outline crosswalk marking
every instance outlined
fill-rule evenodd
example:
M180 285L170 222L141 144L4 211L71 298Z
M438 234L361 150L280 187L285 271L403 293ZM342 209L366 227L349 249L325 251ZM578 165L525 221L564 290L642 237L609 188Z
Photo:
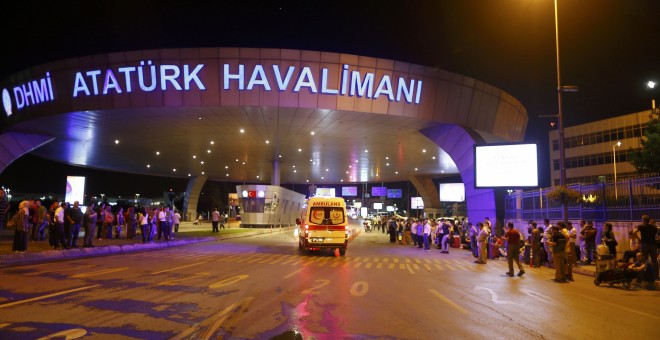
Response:
M225 251L216 252L202 251L186 251L164 250L166 251L151 254L141 253L134 256L151 255L158 258L166 257L199 262L214 261L228 263L262 265L270 265L335 268L339 267L369 270L374 269L406 270L412 274L421 271L429 273L440 273L444 271L463 271L477 273L499 273L502 269L501 265L485 265L479 265L473 264L473 258L418 258L402 256L382 257L373 257L363 256L338 258L334 256L308 256L300 254L282 254L260 253L255 251L247 252ZM496 264L503 261L491 260Z

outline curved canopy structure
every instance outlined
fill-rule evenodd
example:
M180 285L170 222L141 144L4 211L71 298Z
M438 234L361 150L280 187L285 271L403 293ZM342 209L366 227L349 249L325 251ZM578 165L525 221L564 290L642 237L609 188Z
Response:
M412 176L434 176L460 173L456 163L435 141L456 142L437 136L427 137L429 131L444 127L460 127L470 136L488 136L503 141L521 141L528 119L526 110L515 98L492 86L464 76L423 66L377 58L327 52L275 49L239 48L189 48L122 52L63 60L37 66L14 75L2 83L5 129L2 133L40 135L50 142L31 151L38 156L70 164L115 171L178 177L204 176L208 179L271 183L322 183L390 181L410 180ZM5 153L4 166L13 161L12 153Z

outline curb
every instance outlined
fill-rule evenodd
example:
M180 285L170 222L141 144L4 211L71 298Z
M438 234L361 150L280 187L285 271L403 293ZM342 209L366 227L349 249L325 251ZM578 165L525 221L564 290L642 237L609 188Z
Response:
M121 254L180 246L206 242L214 242L236 238L248 237L252 236L285 232L294 229L289 226L284 228L275 228L263 229L237 234L221 236L214 236L166 241L155 243L139 243L123 245L118 245L90 248L79 248L63 250L50 250L32 253L28 252L24 253L0 255L0 265L10 265L34 263L65 259L104 256L114 254Z

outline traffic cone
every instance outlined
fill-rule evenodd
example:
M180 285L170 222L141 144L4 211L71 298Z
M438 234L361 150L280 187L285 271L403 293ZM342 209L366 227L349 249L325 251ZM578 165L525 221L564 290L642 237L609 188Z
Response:
M340 255L340 253L339 248L336 248L334 252L335 257L339 257Z

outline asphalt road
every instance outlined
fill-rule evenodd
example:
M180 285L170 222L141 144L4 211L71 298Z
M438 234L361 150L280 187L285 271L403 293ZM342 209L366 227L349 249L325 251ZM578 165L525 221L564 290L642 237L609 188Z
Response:
M626 290L616 287L595 287L592 277L577 275L575 283L561 284L552 282L553 270L526 268L526 276L510 278L506 276L506 260L491 260L485 265L477 265L468 251L451 248L449 254L442 254L436 249L426 251L404 245L391 245L383 233L361 233L350 245L345 257L336 257L330 252L301 255L292 234L273 234L128 254L38 264L0 269L0 339L70 338L121 339L247 339L290 338L295 332L305 339L371 338L424 339L475 338L494 339L656 339L660 338L660 293L656 291Z

